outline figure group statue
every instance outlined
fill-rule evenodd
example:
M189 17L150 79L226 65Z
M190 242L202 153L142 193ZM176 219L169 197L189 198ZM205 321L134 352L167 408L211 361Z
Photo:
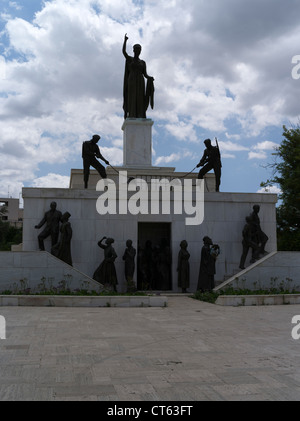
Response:
M38 240L39 250L45 251L44 240L50 236L51 238L51 254L68 264L72 266L71 248L72 230L69 220L71 214L68 212L63 213L57 209L57 203L53 201L50 205L50 210L45 212L44 216L40 222L34 227L37 229L41 228L44 225L46 225L42 232L38 236ZM60 232L60 238L58 237Z
M182 289L182 293L184 293L188 292L187 289L190 285L190 269L189 262L190 254L187 249L188 244L186 240L182 240L180 244L180 250L178 254L177 273L178 271L178 287Z
M242 242L243 249L240 261L239 268L241 269L245 269L245 263L250 247L252 251L252 255L250 263L254 263L256 261L262 256L266 254L265 246L268 240L268 236L264 233L261 227L260 220L258 214L260 210L260 205L254 205L253 210L251 214L245 218L246 222L243 229L242 234L243 237Z
M216 260L220 252L220 248L217 244L213 244L212 238L206 236L202 239L204 244L201 250L201 254L200 267L198 281L197 290L202 292L211 291L215 287L214 276L216 272Z
M216 146L212 146L210 138L203 141L206 147L206 148L200 161L197 165L197 168L202 167L198 174L198 179L203 179L206 173L213 169L215 176L215 189L218 193L221 181L221 166L222 168L220 149L219 151L218 142ZM217 142L217 138L216 141Z
M51 253L58 258L68 264L72 266L71 246L72 232L71 223L70 225L69 219L71 215L69 212L65 212L61 217L60 236L58 243L53 246L51 250Z
M146 112L150 102L151 108L153 108L154 94L154 78L147 74L146 65L145 61L139 58L142 48L140 44L134 44L133 49L134 56L127 55L126 48L127 41L128 39L127 34L125 34L122 51L126 61L125 66L123 90L123 101L124 119L129 118L146 118ZM145 79L147 79L147 84L145 89Z
M111 289L116 292L118 283L116 271L114 262L117 257L117 255L112 245L114 242L114 238L108 238L104 236L98 243L98 246L104 250L104 259L95 271L93 275L93 279L103 285L107 288ZM104 245L103 240L106 240Z

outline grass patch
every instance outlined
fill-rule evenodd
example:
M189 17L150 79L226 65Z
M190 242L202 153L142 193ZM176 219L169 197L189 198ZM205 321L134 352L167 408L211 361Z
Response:
M87 281L81 282L79 287L71 290L70 285L72 281L72 275L65 275L64 279L63 279L54 285L54 278L41 277L41 282L35 287L31 288L27 279L26 278L19 280L19 282L13 284L12 289L7 289L0 292L1 295L43 295L75 296L146 296L150 295L143 291L133 290L127 290L127 292L122 293L114 291L111 287L102 287L99 285L99 290L92 289L92 285Z
M88 291L90 290L76 290L72 291L68 289L64 290L54 288L50 290L45 290L38 292L31 292L30 290L18 291L5 290L0 292L0 295L49 295L72 296L148 296L149 294L142 292L137 291L135 292L121 293L113 291L104 291L98 292L94 290Z
M259 289L255 290L245 289L238 289L231 287L225 290L205 292L196 291L191 297L198 300L211 303L215 303L217 299L220 295L269 295L290 294L300 294L300 291L296 290L290 290L282 288Z
M210 292L204 292L196 291L191 297L198 300L211 303L215 303L215 302L220 294L217 292L212 291Z

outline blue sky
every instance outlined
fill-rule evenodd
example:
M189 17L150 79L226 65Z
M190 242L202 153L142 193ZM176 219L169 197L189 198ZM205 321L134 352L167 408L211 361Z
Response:
M115 166L123 164L123 131L122 88L124 65L122 46L125 32L129 36L127 53L131 54L134 43L142 44L141 58L147 62L147 72L155 78L154 110L148 109L147 117L153 119L153 165L175 167L177 171L191 171L200 160L204 148L203 139L217 137L222 155L222 173L221 192L260 192L260 182L270 177L271 173L267 165L274 161L274 149L282 140L282 125L290 126L299 122L299 96L300 80L292 78L292 58L300 53L300 1L294 0L255 0L172 0L165 2L158 0L51 0L47 1L29 0L16 1L0 0L0 188L0 196L19 197L22 187L68 187L71 168L82 168L81 143L96 133L101 134L101 153Z

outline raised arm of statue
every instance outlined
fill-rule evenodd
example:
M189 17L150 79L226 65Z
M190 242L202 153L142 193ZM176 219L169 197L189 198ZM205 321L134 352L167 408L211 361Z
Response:
M125 34L124 39L122 51L125 58L127 59L128 57L128 55L126 51L126 47L127 41L128 39L127 34Z

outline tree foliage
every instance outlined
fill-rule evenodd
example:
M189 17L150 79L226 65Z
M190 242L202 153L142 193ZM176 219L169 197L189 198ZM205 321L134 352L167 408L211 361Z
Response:
M275 163L270 166L273 168L273 177L260 185L265 187L276 184L280 187L281 193L279 196L281 203L277 210L277 228L278 250L300 250L300 125L288 129L283 125L283 139L281 144L275 151Z
M7 251L11 250L11 246L15 244L20 244L22 241L22 228L15 227L9 224L11 223L7 222L4 222L0 219L0 251Z

